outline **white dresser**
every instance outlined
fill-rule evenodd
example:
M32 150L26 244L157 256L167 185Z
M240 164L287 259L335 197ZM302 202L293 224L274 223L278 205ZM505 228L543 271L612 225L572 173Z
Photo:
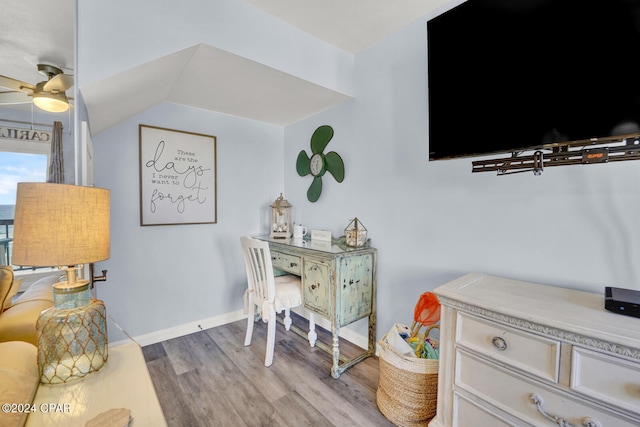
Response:
M462 277L434 290L442 304L439 381L437 415L430 423L429 427L573 426L596 427L640 427L640 319L616 314L604 310L604 295L530 283L474 273Z

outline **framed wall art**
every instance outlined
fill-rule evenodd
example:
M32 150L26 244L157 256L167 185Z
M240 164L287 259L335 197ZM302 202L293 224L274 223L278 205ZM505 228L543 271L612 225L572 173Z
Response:
M163 128L139 124L140 182L140 222L142 226L154 225L217 223L216 183L216 137L212 136Z

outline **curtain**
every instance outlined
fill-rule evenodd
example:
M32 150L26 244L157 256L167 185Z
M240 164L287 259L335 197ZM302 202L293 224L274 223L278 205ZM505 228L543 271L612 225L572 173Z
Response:
M51 152L49 166L49 172L47 182L54 183L64 183L64 168L62 140L62 128L63 130L62 122L58 121L54 121L53 134L51 145Z

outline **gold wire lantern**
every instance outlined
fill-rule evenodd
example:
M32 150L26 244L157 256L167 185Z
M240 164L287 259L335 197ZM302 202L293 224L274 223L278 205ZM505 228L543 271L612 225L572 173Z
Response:
M366 243L367 237L367 229L356 216L348 225L345 229L345 242L347 246L356 247L362 246Z
M292 205L285 199L284 199L282 194L270 205L271 209L271 225L270 238L281 239L287 239L291 237L292 233Z

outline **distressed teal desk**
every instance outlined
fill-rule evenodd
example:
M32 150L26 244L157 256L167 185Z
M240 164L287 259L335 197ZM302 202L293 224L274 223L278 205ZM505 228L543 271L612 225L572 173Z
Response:
M370 356L375 355L376 337L376 264L377 250L371 247L355 248L342 247L328 242L304 241L300 239L272 239L262 237L269 242L274 269L300 276L302 281L304 307L313 312L328 319L331 323L332 343L330 347L319 341L316 345L334 356L331 371L332 378L337 378L348 368ZM341 358L339 346L339 328L368 317L368 347L366 351L351 359Z

